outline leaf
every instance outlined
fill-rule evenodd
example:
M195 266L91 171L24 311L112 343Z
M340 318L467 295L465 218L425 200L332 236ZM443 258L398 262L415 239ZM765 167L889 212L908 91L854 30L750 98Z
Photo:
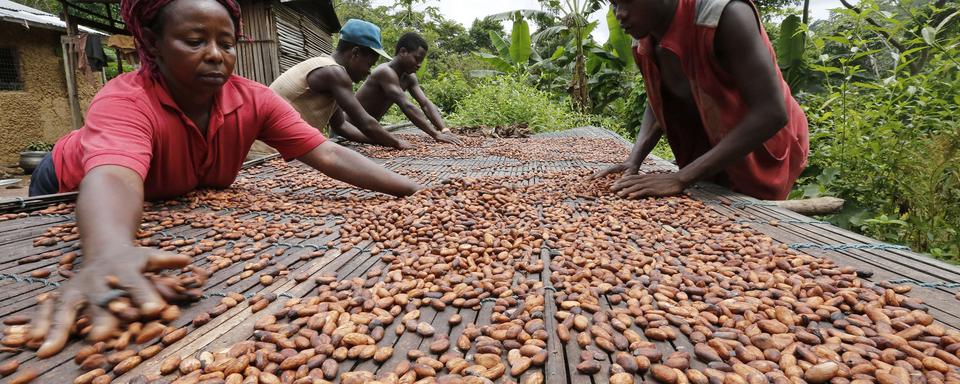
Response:
M936 39L937 31L934 27L926 26L921 30L921 34L924 40L927 44L932 46L936 46Z
M803 198L813 198L820 197L821 186L818 184L810 184L803 187Z
M498 13L487 16L490 19L499 21L503 21L512 20L517 12L518 12L523 16L527 18L543 17L550 18L555 18L555 15L549 12L544 11L540 10L526 9L520 9L506 12Z
M582 30L582 35L584 38L584 40L592 40L590 35L591 35L594 29L599 25L598 22L592 22L584 26Z
M850 40L844 37L840 36L832 35L828 35L830 36L823 36L823 39L826 40L841 44L841 45L846 46L852 45L851 44Z
M588 74L595 74L601 67L603 63L603 59L596 55L592 53L587 55L586 66L586 70Z
M421 81L427 77L428 70L429 58L428 57L424 57L424 59L419 70L418 70L416 74L417 78Z
M796 15L789 15L781 24L781 33L778 42L777 51L778 61L782 64L791 66L794 62L802 60L804 51L804 45L805 35L802 30L800 18Z
M836 67L828 66L823 66L815 64L810 64L810 68L815 71L826 73L841 73L841 69Z
M629 64L633 63L632 47L632 37L628 36L620 24L616 17L612 7L610 7L606 16L609 33L609 37L607 44L611 47L625 67L630 68L635 68Z
M877 90L882 89L884 88L875 84L862 82L856 81L858 82L854 82L851 84L864 88L873 89Z
M514 22L511 37L511 43L509 47L509 53L513 63L525 65L529 60L532 51L529 25L519 12L515 13L517 17Z
M499 33L492 31L487 31L491 41L500 57L506 60L510 59L509 45L508 44Z
M477 54L481 59L483 61L494 66L498 70L504 72L512 72L514 69L512 63L507 62L504 58L494 55L482 52L478 52Z
M536 63L540 63L540 62L544 61L544 60L539 53L534 49L532 49L531 55L531 59Z
M552 56L551 55L550 60L556 60L563 56L566 52L565 48L563 46L559 46L554 52Z
M826 186L832 183L837 177L840 173L839 169L830 167L823 170L817 178L818 181L821 185Z
M795 92L799 87L799 83L803 80L802 75L805 64L804 60L805 42L806 37L803 26L800 19L797 15L790 15L781 23L781 33L778 41L777 54L778 63L781 68L784 77L787 81L791 91Z
M592 46L587 49L590 53L600 57L600 58L611 61L617 61L618 59L613 52L608 51L602 48L594 46Z
M503 72L492 70L472 70L467 73L470 77L474 78L478 78L496 76L506 74Z
M960 11L957 11L943 19L936 28L937 31L941 31L947 24L950 20L960 14Z
M564 34L570 31L569 30L568 27L562 25L554 26L542 29L538 31L532 35L532 44L539 44L543 40L548 39L559 34Z

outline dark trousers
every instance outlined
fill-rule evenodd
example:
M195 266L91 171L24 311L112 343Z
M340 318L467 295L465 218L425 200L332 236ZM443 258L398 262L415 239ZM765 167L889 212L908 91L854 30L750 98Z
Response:
M59 183L56 175L51 152L46 155L31 175L31 179L29 187L29 197L44 195L55 194L59 192Z

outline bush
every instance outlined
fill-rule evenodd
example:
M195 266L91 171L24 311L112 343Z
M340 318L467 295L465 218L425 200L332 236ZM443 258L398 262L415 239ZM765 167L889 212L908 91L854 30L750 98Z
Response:
M843 213L827 218L837 225L860 231L879 240L910 245L915 250L956 262L960 261L960 123L957 118L960 89L960 66L956 59L960 37L953 35L940 44L927 47L930 51L921 68L908 68L912 61L902 54L890 64L880 61L890 56L888 51L866 49L877 43L861 37L857 32L864 24L857 18L851 28L839 28L830 35L813 41L823 54L813 68L826 78L822 92L798 95L810 121L810 164L790 197L840 196L848 201ZM917 37L907 43L922 44L921 38ZM874 56L878 57L876 66L871 64ZM873 17L885 17L878 12Z
M842 214L830 218L835 224L860 231L883 241L908 244L917 250L956 261L960 253L960 242L957 235L960 225L960 128L956 118L956 103L945 98L960 92L960 79L938 76L916 75L899 79L882 88L847 86L828 94L805 96L810 121L811 145L809 167L791 197L814 197L822 195L835 195L848 200L848 206ZM944 79L952 80L951 90L942 88Z
M47 152L52 151L54 145L41 141L37 141L29 143L25 148L26 151L30 151Z
M504 75L484 79L479 82L472 92L460 101L457 112L450 117L451 125L471 126L507 127L526 125L534 132L556 131L590 124L591 119L572 110L568 101L563 100L559 101L552 99L550 94L537 89L518 76Z
M470 94L471 90L471 86L461 73L442 73L434 79L426 81L422 84L422 88L428 97L440 110L445 116L456 112L458 103Z
M646 104L647 97L644 83L641 75L638 72L634 77L632 86L627 97L614 101L608 109L612 110L613 116L608 116L604 118L606 122L600 125L601 126L615 132L630 141L634 142L641 126ZM674 156L664 135L653 150L652 154L662 159L669 160L673 160Z

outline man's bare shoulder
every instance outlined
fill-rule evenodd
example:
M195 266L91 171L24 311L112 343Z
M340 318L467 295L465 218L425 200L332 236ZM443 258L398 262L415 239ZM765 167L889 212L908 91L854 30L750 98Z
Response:
M399 79L395 71L386 63L384 63L376 67L371 73L367 80L367 82L373 81L381 83L398 83Z

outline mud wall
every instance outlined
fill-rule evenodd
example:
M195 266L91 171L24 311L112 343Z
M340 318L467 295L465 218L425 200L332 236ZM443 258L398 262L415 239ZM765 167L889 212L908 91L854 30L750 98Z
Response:
M18 161L19 153L29 144L38 141L53 143L72 129L72 124L62 57L60 39L62 32L40 28L26 28L22 25L4 22L0 22L0 34L3 38L0 47L11 47L16 49L19 59L20 71L24 86L23 91L0 91L0 165L4 166L14 164ZM102 86L101 73L94 73L91 80L78 73L78 91L80 98L81 112L85 112L96 91Z

